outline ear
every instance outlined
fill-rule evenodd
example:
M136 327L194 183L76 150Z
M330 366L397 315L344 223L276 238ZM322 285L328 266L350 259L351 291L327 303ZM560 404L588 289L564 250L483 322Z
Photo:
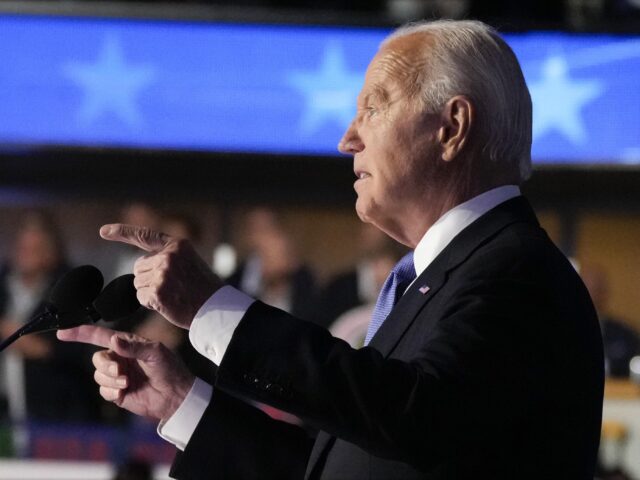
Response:
M475 119L475 108L471 101L467 96L459 95L450 99L444 107L441 113L441 126L438 132L438 137L442 150L442 159L447 162L452 161L470 140L471 127Z

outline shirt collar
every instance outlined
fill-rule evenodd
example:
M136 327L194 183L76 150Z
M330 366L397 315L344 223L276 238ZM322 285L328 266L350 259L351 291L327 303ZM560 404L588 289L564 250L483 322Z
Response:
M414 264L417 276L423 272L439 254L453 239L460 232L480 217L496 206L510 199L521 195L519 187L515 185L504 185L485 192L465 202L454 207L443 215L429 228L416 247L414 253Z

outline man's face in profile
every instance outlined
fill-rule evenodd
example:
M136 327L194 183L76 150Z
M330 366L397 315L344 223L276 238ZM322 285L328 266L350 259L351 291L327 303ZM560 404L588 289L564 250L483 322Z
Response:
M428 187L430 166L434 164L438 114L425 114L418 92L416 71L424 67L425 36L411 35L393 40L378 52L368 67L363 87L358 98L357 114L340 143L339 148L341 152L354 155L354 171L357 177L354 187L357 193L356 211L363 221L370 222L387 232L397 231L396 223L410 217L409 210L424 209L424 192Z

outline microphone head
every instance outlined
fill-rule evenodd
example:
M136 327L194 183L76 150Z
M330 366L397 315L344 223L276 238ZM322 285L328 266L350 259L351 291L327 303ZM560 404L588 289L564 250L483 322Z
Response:
M48 301L58 312L73 312L84 309L92 304L101 291L104 282L102 274L96 267L89 265L84 265L71 270L59 279L50 292Z
M133 282L134 278L134 274L127 274L116 278L110 282L98 296L92 304L95 309L105 321L114 321L123 319L135 313L141 306L137 298L136 289Z

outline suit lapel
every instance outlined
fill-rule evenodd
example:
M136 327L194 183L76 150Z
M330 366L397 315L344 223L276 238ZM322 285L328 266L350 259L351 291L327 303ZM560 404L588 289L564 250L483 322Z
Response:
M434 297L445 282L446 278L446 271L441 268L430 267L421 274L400 299L372 339L369 345L381 352L384 356L388 356L422 309ZM420 292L420 288L428 288L427 293Z
M453 269L463 262L478 248L506 227L516 222L526 222L538 225L537 219L527 200L523 197L516 197L499 205L482 216L458 234L428 267L416 280L400 299L383 324L372 339L369 345L379 350L386 358L393 350L419 313L438 292L447 280L449 271Z

